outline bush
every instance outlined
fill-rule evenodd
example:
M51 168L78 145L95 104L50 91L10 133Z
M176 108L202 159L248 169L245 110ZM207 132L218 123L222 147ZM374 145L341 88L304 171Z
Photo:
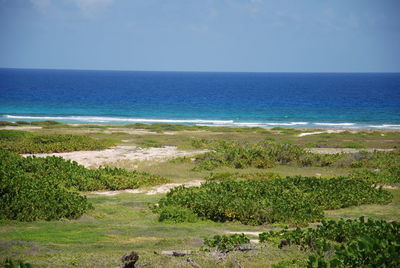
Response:
M195 170L212 170L218 167L225 166L241 169L249 167L262 168L269 168L279 164L288 164L300 166L334 167L367 168L384 168L397 166L400 161L400 149L389 152L374 151L376 152L360 152L352 154L348 153L328 154L317 154L308 152L299 146L286 143L278 144L266 139L265 141L254 144L222 141L209 143L210 152L197 157Z
M285 179L263 180L249 180L241 181L223 180L219 182L207 182L198 187L186 188L182 186L174 188L163 198L159 202L160 209L167 206L176 206L185 207L193 211L198 217L220 222L231 221L238 221L245 224L259 225L264 223L283 222L299 224L317 221L323 219L323 209L332 209L370 203L387 204L391 199L391 194L366 181L341 177L342 178L323 179L317 178L294 177Z
M85 211L91 207L86 198L79 195L76 191L104 190L105 189L112 190L132 188L136 188L146 185L153 185L166 182L169 180L159 176L141 172L131 171L127 171L123 169L105 167L95 170L89 170L80 165L75 162L68 161L58 157L49 157L45 158L29 157L25 158L15 153L4 150L0 150L0 219L11 219L23 221L30 221L42 219L47 220L66 218L72 219L81 216Z
M197 215L193 213L190 209L184 207L172 206L168 206L161 208L159 212L159 221L162 222L166 221L167 222L181 223L184 222L190 222L192 223L198 221L198 219Z
M143 186L150 186L168 182L170 181L165 178L157 175L153 175L145 172L132 171L128 171L124 169L118 168L101 167L95 170L88 169L78 163L55 156L43 158L33 156L24 158L17 154L1 150L0 159L3 165L9 168L14 167L22 172L44 177L49 176L53 177L58 183L66 188L82 191L109 190L134 189Z
M24 171L20 163L24 161L19 156L9 152L0 150L0 219L7 219L23 221L46 220L52 220L64 218L74 219L80 216L91 207L86 198L73 191L69 190L59 183L55 174L42 175L37 173L29 172Z
M279 242L280 248L284 245L299 245L302 250L310 250L315 253L309 257L308 263L308 267L398 267L400 264L400 222L389 222L369 219L366 222L362 216L359 220L355 220L323 221L321 225L314 229L310 228L303 230L298 228L294 230L268 231L270 232L259 234L260 242L271 241Z
M42 153L65 152L84 150L96 150L105 149L115 145L115 142L110 140L97 140L86 136L66 135L40 135L29 132L16 130L0 130L0 148L19 153Z
M379 170L379 169L374 171L368 170L361 170L350 173L350 177L358 179L362 179L375 183L387 184L389 185L396 184L400 184L400 166L394 166L392 167L382 169L384 170Z
M245 234L241 233L243 234L222 235L216 235L211 238L207 238L203 240L204 244L210 248L215 248L219 251L225 252L225 253L230 251L235 250L242 245L250 243L250 240ZM206 250L210 249L204 248L202 249Z

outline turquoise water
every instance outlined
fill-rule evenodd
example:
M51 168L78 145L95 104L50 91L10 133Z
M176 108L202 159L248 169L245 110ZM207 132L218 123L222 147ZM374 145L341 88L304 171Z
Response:
M72 123L111 123L116 124L137 123L176 123L205 125L283 127L375 128L400 129L400 74L395 73L213 73L179 72L145 72L44 70L0 69L0 120L15 121L54 120Z

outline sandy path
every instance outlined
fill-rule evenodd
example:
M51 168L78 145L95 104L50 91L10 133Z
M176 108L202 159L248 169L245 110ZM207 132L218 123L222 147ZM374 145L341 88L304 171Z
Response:
M97 151L80 151L61 153L39 154L33 154L39 157L56 156L62 157L65 159L75 161L86 167L98 167L98 166L116 162L121 160L138 161L146 161L150 160L155 161L163 161L177 157L190 156L206 152L206 150L188 151L183 151L179 150L174 146L169 146L158 148L142 148L134 146L125 146L121 145L109 149ZM22 156L30 156L31 154L25 154Z
M148 195L153 195L166 193L170 191L173 188L184 185L184 186L189 187L199 186L204 182L206 181L202 180L193 180L195 181L191 181L183 183L173 183L165 184L153 187L148 190L138 189L130 189L115 191L98 191L90 192L90 194L109 196L113 196L119 194L125 193L136 194L142 193Z
M340 133L345 131L347 130L326 130L328 131L323 131L311 132L307 132L301 133L298 135L296 136L301 137L312 135L314 135L328 133Z

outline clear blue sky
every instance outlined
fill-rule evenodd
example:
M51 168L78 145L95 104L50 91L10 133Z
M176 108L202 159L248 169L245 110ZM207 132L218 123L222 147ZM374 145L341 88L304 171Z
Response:
M139 70L183 71L247 71L270 72L400 72L400 0L206 0L0 0L0 67L82 69Z

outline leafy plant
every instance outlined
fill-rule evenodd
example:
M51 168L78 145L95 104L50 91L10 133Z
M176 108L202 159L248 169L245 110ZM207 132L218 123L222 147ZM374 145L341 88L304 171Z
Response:
M210 248L216 248L218 251L225 252L225 253L236 249L240 246L246 244L250 243L250 240L245 234L241 233L243 234L222 235L216 235L211 238L205 238L203 242L204 242L204 244Z
M84 150L96 150L105 149L115 145L115 141L109 139L97 140L86 136L68 135L40 135L29 132L16 130L0 130L0 148L5 149L19 153L42 153L65 152Z
M176 206L188 208L194 212L198 217L220 222L231 221L238 221L245 224L259 225L264 223L283 222L302 224L323 219L323 209L332 209L370 203L387 204L391 199L391 194L381 188L377 188L371 183L363 180L351 179L343 177L328 179L297 177L287 177L287 178L268 180L252 180L234 181L229 179L218 182L213 181L204 183L199 187L192 187L188 188L181 186L173 189L163 198L159 202L160 209L166 206Z
M159 211L159 221L162 222L172 222L176 223L187 222L194 222L198 221L198 219L197 215L193 213L190 209L184 207L172 206L168 206L161 208Z
M396 267L400 265L400 223L368 219L368 222L362 217L358 220L347 220L341 219L338 221L323 221L321 225L314 229L310 228L302 230L298 228L294 230L284 229L280 231L273 231L265 232L259 235L260 242L273 241L279 240L280 248L284 245L299 245L302 250L307 250L313 252L308 261L308 267Z
M262 142L253 144L249 143L230 142L224 141L209 142L207 147L212 150L209 152L197 157L195 170L212 170L218 167L224 166L236 168L240 169L249 167L262 168L269 168L279 164L302 166L332 167L369 168L380 168L395 167L400 160L400 149L389 152L382 152L378 151L372 152L360 152L352 154L348 153L326 154L317 154L306 151L300 146L287 143L276 143L267 139Z
M47 220L66 218L76 218L82 215L85 211L91 207L85 196L80 196L76 191L82 191L101 190L105 189L112 190L132 188L137 188L144 185L153 185L168 182L168 180L162 177L142 172L123 170L125 169L103 167L96 170L91 170L79 165L75 162L68 161L58 157L49 157L45 158L31 157L25 158L15 153L4 150L0 150L0 219L11 219L23 221L30 221L42 219Z

